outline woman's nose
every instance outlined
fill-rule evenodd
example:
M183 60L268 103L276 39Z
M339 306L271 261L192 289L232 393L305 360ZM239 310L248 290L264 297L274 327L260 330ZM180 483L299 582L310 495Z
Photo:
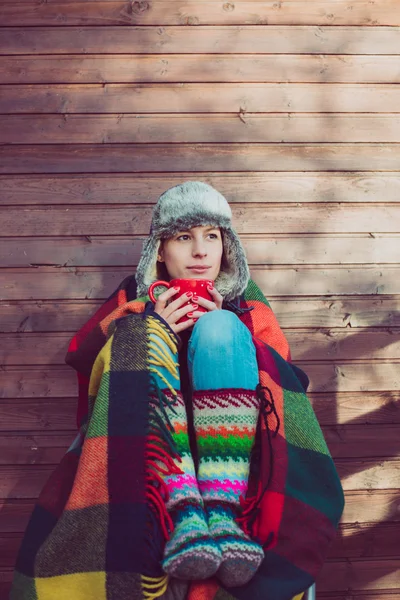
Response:
M200 244L196 244L193 249L193 256L206 256L206 249L204 245Z

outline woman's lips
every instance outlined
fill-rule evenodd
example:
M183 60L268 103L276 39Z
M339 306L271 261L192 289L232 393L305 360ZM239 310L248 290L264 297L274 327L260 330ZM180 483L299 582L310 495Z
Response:
M188 269L194 272L199 273L203 273L211 268L212 267L204 266L206 267L200 266L194 266L192 267L188 267Z

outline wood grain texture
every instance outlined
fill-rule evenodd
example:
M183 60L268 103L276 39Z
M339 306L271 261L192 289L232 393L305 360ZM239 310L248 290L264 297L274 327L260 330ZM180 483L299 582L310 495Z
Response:
M394 113L398 111L400 100L400 89L397 84L305 83L249 83L231 82L197 83L155 83L119 84L113 83L93 84L10 84L2 86L0 97L0 113L6 114L21 113L59 113L63 114L90 113L172 113L183 114L197 112L209 113L211 107L213 114L226 112L238 114L265 112L315 113L322 111L326 114L333 113ZM166 173L163 179L168 179L171 175Z
M77 144L59 145L54 144L42 145L14 145L0 146L0 174L67 173L112 173L169 172L189 170L198 174L211 171L279 171L283 172L300 170L309 171L398 171L400 167L400 144L350 144L263 144L240 143L220 144L216 143L210 144L153 144L81 145Z
M15 2L1 2L0 20L3 26L66 25L94 25L99 26L122 25L186 25L190 26L209 25L303 25L396 26L400 25L397 0L387 0L373 3L368 0L354 0L349 11L349 0L337 0L327 5L325 1L318 0L311 2L307 0L280 2L238 1L233 2L182 0L158 0L148 3L141 0L137 0L132 3L125 0L115 0L96 2L88 0L66 0L45 2L19 0Z
M135 114L131 115L12 115L0 116L0 143L9 144L104 144L195 143L211 143L216 140L220 143L353 143L382 142L391 143L400 141L400 117L398 113L380 115L336 114L309 114L263 115L250 113L236 115L222 114L217 116L200 114L185 115L167 114L160 116Z
M269 204L243 205L232 206L233 224L239 234L259 234L260 229L264 234L307 233L350 233L354 231L369 233L398 233L400 218L400 204L359 205L328 203L314 205L292 204L286 206ZM128 206L121 207L117 206L105 207L96 206L48 207L25 207L22 211L18 208L8 207L0 208L0 219L3 225L1 235L14 236L41 236L45 231L47 236L96 235L133 235L147 237L150 228L153 206ZM349 247L352 243L350 235L346 240ZM396 241L392 249L396 249Z
M396 172L308 172L220 173L206 173L187 172L140 174L97 173L93 175L85 173L77 175L72 174L0 175L0 201L2 205L39 205L82 204L88 206L102 204L154 204L161 193L170 187L194 178L199 178L222 192L231 204L259 203L264 204L304 203L321 204L339 202L343 204L350 203L397 203L400 195L400 170Z
M301 26L247 25L239 27L231 25L196 26L196 36L188 26L158 27L116 27L110 26L106 28L92 27L71 28L59 25L54 27L0 27L0 54L87 54L91 53L110 54L124 53L137 54L197 53L202 54L230 53L234 50L235 54L245 53L256 54L262 53L281 54L333 54L398 55L400 51L400 27L341 27Z
M38 83L42 84L55 83L96 83L201 82L268 82L351 83L379 83L392 84L400 81L398 66L399 57L395 55L368 55L322 54L251 54L245 55L232 53L212 55L207 54L187 55L173 54L145 55L141 54L87 55L60 55L4 56L0 64L0 80L4 83Z
M2 433L3 439L6 439L6 432L17 432L20 434L28 436L25 440L29 440L34 434L33 432L42 431L50 432L57 431L59 436L62 431L70 432L65 435L71 436L71 431L76 429L77 393L71 398L49 398L41 397L30 399L16 399L2 400L0 407L1 422L0 429Z
M201 179L219 189L230 202L254 278L265 293L290 344L293 362L310 376L308 394L342 479L346 503L339 531L316 585L320 600L399 600L400 468L398 429L400 422L400 154L399 85L400 23L398 0L273 1L147 0L3 0L0 5L0 328L0 600L6 600L19 543L40 490L76 435L77 382L75 373L63 363L70 338L125 277L134 273L156 199L164 190L185 180Z
M289 327L300 328L349 328L366 327L372 329L376 327L400 327L400 300L398 296L381 295L369 296L358 297L302 298L281 298L269 295L271 306L284 332ZM58 301L44 300L31 301L25 300L3 302L1 308L4 318L0 322L0 333L45 332L69 332L70 335L78 330L100 305L102 300L81 300L75 301L63 299Z
M391 589L398 591L399 587L398 564L398 557L392 559L370 560L363 559L353 560L343 562L339 561L330 561L325 564L317 580L316 585L319 593L330 592L335 594L335 599L338 591L346 592L354 590L371 590L377 591L383 589Z

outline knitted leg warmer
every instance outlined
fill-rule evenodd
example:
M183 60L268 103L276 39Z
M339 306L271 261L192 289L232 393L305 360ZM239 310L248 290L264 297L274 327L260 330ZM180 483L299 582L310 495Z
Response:
M210 535L204 509L203 500L199 492L189 441L186 409L183 397L179 389L179 378L176 345L166 328L154 318L151 325L149 340L151 363L150 370L153 374L153 388L151 399L153 417L157 422L157 427L161 427L175 457L175 464L171 474L171 457L159 455L157 450L154 457L157 462L168 466L168 473L161 477L159 483L166 500L166 508L173 527L172 533L165 546L162 566L165 572L174 577L187 580L208 578L215 574L221 562L221 554L217 544Z
M170 410L167 410L169 420L174 431L172 436L181 459L179 466L181 473L166 477L165 482L168 488L169 496L167 507L175 529L170 539L166 544L162 564L164 570L170 575L180 579L206 579L215 574L221 562L221 553L217 544L210 534L204 511L203 501L199 493L188 439L186 411L182 395L178 393Z
M226 389L221 390L196 391L193 396L194 420L198 447L199 463L197 478L200 492L204 501L210 532L220 548L222 556L222 562L217 574L222 583L227 587L244 585L252 578L264 558L263 548L247 536L235 520L240 514L240 497L246 494L249 473L250 453L254 440L259 408L259 401L255 391L240 389Z

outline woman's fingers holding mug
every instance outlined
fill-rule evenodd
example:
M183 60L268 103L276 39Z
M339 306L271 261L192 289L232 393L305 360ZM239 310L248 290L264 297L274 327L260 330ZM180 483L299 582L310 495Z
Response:
M197 307L197 305L191 304L184 304L186 305L173 311L167 318L163 315L163 318L167 320L170 324L174 324L189 313L193 313Z
M212 287L207 287L208 291L212 297L217 309L222 309L223 298L219 291L214 286Z
M194 300L198 305L204 307L207 311L211 311L219 309L218 308L217 304L215 302L205 299L200 296L196 296L195 295Z
M182 295L175 299L170 302L163 312L163 318L168 319L176 310L180 308L191 300L192 294L191 292L183 294Z
M159 295L155 304L154 311L161 315L160 311L163 311L165 308L169 299L171 298L179 292L179 288L174 287L170 287L172 288L168 288L165 292L163 292Z

